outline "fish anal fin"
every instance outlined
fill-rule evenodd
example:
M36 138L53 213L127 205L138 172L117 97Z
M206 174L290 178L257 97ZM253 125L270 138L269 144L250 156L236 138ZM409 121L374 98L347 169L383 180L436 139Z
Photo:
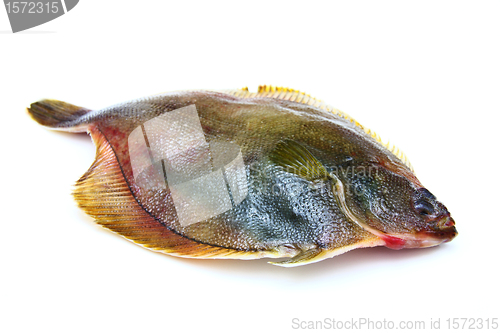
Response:
M259 252L247 252L204 244L183 236L168 228L158 221L139 205L132 193L124 177L113 150L109 143L98 129L91 128L90 132L97 148L96 159L90 168L77 182L73 194L79 206L89 215L94 218L96 223L136 243L152 250L177 256L197 258L230 258L249 259L263 257Z
M269 156L270 160L277 165L281 167L286 171L294 174L300 177L310 181L327 179L329 176L327 171L321 162L316 159L313 154L308 151L303 145L292 140L285 140L279 142Z

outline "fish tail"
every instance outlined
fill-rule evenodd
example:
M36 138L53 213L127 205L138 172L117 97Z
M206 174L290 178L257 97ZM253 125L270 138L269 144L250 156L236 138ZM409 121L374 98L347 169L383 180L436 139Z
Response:
M56 100L46 99L31 104L27 110L30 116L41 125L55 129L72 132L83 132L87 131L88 124L81 118L92 110L64 102Z

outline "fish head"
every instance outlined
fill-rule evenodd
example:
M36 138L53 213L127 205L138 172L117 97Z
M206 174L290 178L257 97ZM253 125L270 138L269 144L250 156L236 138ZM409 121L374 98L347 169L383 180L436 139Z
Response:
M454 221L446 207L429 191L421 185L412 172L405 168L390 168L380 165L372 165L362 168L363 172L354 172L345 180L348 185L344 189L346 204L360 225L383 240L386 246L393 249L429 247L438 245L442 243L451 241L457 234Z

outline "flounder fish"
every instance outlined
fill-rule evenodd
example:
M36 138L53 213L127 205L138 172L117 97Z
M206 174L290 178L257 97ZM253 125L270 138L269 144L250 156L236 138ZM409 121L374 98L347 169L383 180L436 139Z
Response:
M55 100L42 100L31 105L27 112L40 124L56 130L90 133L97 149L95 162L76 184L74 196L79 206L99 224L146 248L176 256L194 258L286 258L271 264L288 267L313 263L358 248L381 246L397 249L435 246L453 239L457 234L454 221L445 206L418 181L406 157L400 151L383 144L378 136L344 113L308 95L293 89L261 85L256 93L246 88L228 91L190 91L166 93L127 102L96 111Z

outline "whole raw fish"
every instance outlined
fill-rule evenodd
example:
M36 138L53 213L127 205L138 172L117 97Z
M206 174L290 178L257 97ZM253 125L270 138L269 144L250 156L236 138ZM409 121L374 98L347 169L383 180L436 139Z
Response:
M244 89L223 92L199 91L176 92L153 96L94 111L55 100L43 100L32 104L27 110L37 122L54 129L73 132L89 132L97 148L96 159L90 168L77 182L74 196L80 207L101 225L149 249L183 257L252 259L265 257L290 259L272 264L287 266L297 266L329 258L356 248L384 246L394 249L434 246L452 240L457 234L451 214L416 178L409 163L403 154L382 144L378 136L343 113L306 94L287 88L261 86L256 94Z

